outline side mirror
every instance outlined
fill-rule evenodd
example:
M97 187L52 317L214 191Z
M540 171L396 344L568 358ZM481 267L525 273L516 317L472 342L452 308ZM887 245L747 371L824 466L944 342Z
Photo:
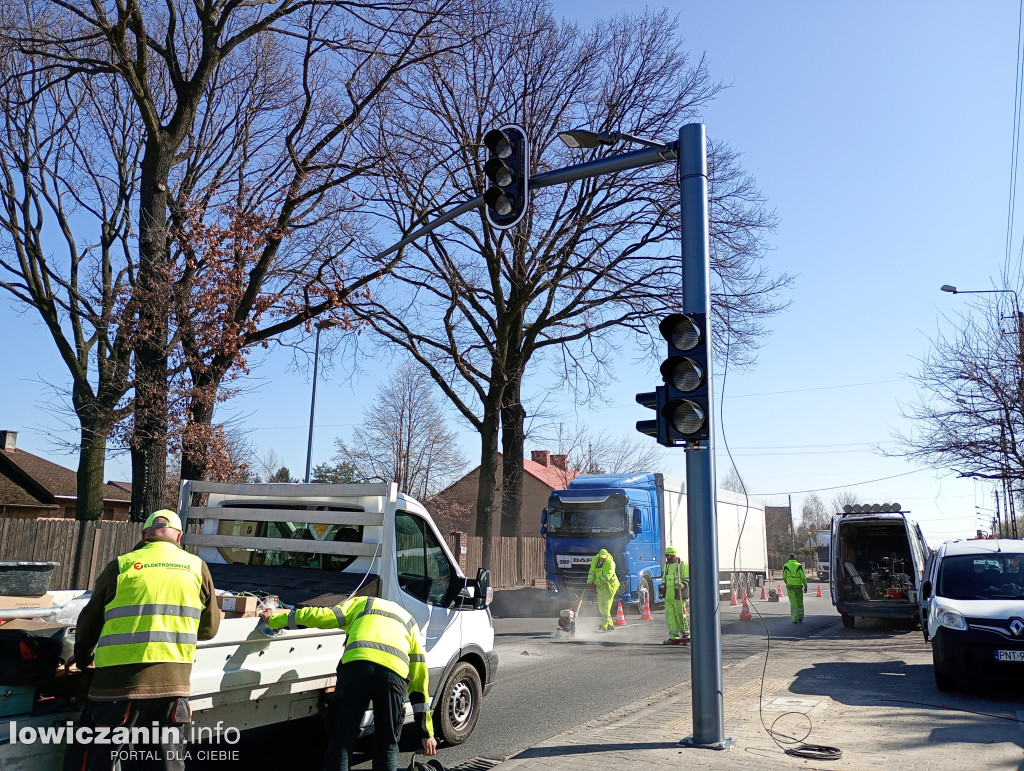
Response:
M540 534L545 535L547 531L547 526L546 528L547 520L547 508L543 508L541 514L541 521Z
M932 585L931 581L925 581L922 585L921 589L922 595L922 599L926 601L930 599L932 591Z
M473 608L476 610L482 610L489 606L493 598L493 589L490 583L490 572L485 568L479 568L476 579L477 589L476 595L473 599Z
M637 536L641 535L643 531L642 526L642 513L640 508L634 507L632 511L633 535Z

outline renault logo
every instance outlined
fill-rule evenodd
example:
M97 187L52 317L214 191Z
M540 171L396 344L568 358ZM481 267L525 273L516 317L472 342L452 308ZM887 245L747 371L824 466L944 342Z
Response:
M1011 621L1009 626L1010 630L1014 636L1019 637L1024 636L1024 621L1019 618L1013 618Z

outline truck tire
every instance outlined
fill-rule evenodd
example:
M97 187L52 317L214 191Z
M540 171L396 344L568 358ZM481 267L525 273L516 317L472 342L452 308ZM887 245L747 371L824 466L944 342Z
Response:
M855 616L847 613L842 613L841 615L843 626L846 628L855 628Z
M933 644L932 650L933 658L933 673L936 686L939 691L947 692L955 690L957 686L957 679L955 675L951 674L944 659L938 655Z
M653 591L653 587L650 578L645 576L640 583L637 606L641 614L642 614L646 598L652 608L656 603L656 599Z
M434 699L436 704L433 719L438 737L450 745L458 745L467 740L475 728L479 717L482 698L482 684L476 668L467 662L463 661L457 664L444 682Z

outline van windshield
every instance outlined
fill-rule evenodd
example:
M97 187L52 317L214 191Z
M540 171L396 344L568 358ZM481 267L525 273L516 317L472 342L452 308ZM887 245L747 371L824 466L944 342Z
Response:
M942 560L936 593L940 596L952 599L1024 599L1024 553L989 553L982 555L966 555L948 556Z

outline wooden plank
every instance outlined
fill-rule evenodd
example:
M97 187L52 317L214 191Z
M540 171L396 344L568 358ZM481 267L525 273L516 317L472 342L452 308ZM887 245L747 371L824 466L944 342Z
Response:
M379 512L351 511L312 511L289 509L260 509L236 507L196 507L189 510L189 523L195 518L223 521L248 521L293 522L315 524L331 524L373 526L383 526L384 514Z
M182 541L188 545L228 548L257 549L352 556L374 556L379 549L379 545L374 543L322 541L299 539L286 540L273 538L263 538L236 536L185 534Z

